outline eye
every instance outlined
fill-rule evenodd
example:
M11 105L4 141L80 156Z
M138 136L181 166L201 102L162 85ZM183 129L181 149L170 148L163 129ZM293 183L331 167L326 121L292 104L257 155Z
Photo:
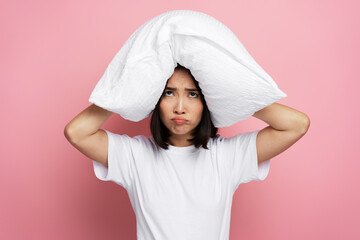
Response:
M165 96L168 96L167 93L172 93L172 91L166 91L162 94Z
M193 98L198 97L198 94L194 92L190 92L190 95L193 94L192 97L195 97Z

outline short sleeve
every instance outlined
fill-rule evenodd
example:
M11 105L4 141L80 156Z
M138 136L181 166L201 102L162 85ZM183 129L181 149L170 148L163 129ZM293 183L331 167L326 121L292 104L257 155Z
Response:
M133 139L127 135L121 135L113 133L109 131L105 130L107 134L108 138L108 167L105 166L97 161L93 160L93 166L96 177L101 180L106 181L112 181L120 185L126 189L130 186L133 178L132 170L133 166L132 143Z
M256 142L257 135L260 130L255 130L257 131L242 133L230 138L225 138L224 140L228 148L227 150L233 153L229 155L230 159L232 177L234 189L236 189L240 184L249 182L254 180L258 181L263 180L267 177L270 167L270 159L261 163L262 164L258 165L257 153Z

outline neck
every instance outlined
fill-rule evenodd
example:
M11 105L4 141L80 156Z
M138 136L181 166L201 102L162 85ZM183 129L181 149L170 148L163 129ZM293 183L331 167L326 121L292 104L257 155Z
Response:
M175 135L170 137L169 138L169 142L168 140L169 144L170 144L177 147L186 147L194 144L186 140L191 138L192 137L187 135L183 136Z

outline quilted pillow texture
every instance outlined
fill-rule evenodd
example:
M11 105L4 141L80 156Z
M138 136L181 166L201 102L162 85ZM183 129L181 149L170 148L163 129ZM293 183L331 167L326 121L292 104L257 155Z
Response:
M111 61L90 95L89 102L118 114L125 119L137 122L150 116L162 94L168 79L172 76L177 63L189 69L194 77L198 81L211 115L212 120L215 127L225 127L230 126L239 121L246 119L257 111L287 96L284 92L281 91L273 80L257 63L250 55L236 36L230 29L213 17L201 12L190 10L173 10L161 14L149 20L142 25L131 35Z

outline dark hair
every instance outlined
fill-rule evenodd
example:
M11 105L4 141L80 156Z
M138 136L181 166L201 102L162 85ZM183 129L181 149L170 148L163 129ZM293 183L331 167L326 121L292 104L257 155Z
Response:
M203 105L203 109L202 116L201 120L197 127L196 126L191 134L194 137L186 141L192 142L197 149L201 146L206 149L208 149L207 146L208 141L210 138L216 138L218 129L212 124L210 113L198 83L193 76L190 71L190 70L182 66L178 63L175 69L182 69L187 70L194 82L198 91L199 91L201 100ZM167 142L170 136L170 132L160 119L160 109L159 107L162 96L161 96L152 114L150 126L151 132L156 145L164 149L168 149L168 144Z

